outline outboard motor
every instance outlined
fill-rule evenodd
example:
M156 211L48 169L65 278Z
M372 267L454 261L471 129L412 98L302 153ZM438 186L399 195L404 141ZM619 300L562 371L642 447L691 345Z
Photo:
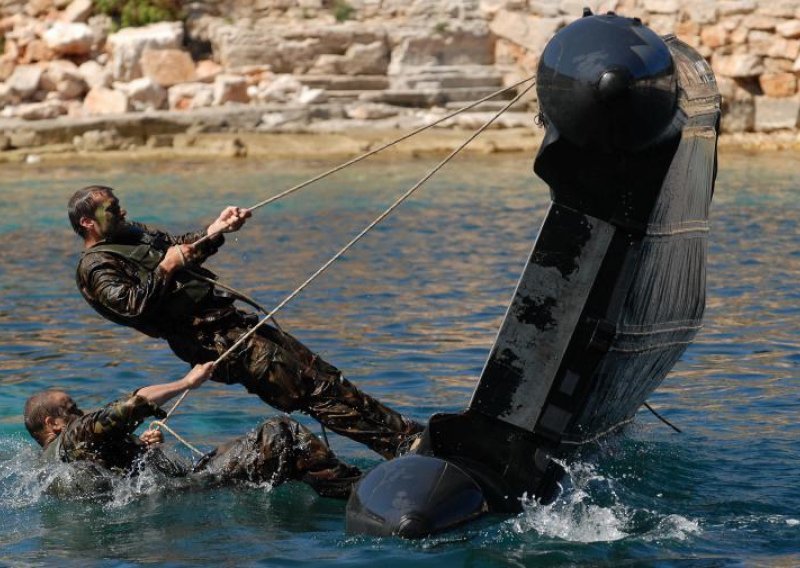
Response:
M586 10L584 17L559 31L546 46L539 63L537 89L546 133L533 169L550 186L552 202L467 410L461 413L433 415L416 454L386 462L366 474L355 489L347 506L347 530L352 533L420 537L445 531L489 513L512 514L521 510L520 498L526 494L545 502L556 498L563 470L553 459L568 459L578 448L626 425L677 361L700 328L705 302L705 273L709 209L717 169L716 148L720 116L720 98L711 68L697 52L673 36L659 37L639 21L610 14L595 16Z

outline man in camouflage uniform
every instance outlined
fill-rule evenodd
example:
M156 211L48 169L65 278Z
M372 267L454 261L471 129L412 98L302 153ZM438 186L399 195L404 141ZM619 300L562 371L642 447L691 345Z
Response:
M42 446L45 463L64 462L95 466L93 473L100 477L103 471L129 475L146 462L172 477L186 477L206 485L228 484L240 481L260 483L268 482L275 486L289 480L303 480L322 496L345 498L360 475L359 470L342 462L315 436L305 427L287 417L272 418L247 435L236 439L208 454L192 469L163 453L156 447L162 439L160 431L148 430L137 439L132 433L148 415L162 418L166 415L160 406L187 388L196 388L212 375L213 363L196 365L184 378L173 382L148 386L107 405L99 410L86 414L81 411L67 393L59 390L46 390L31 396L25 404L25 424L32 437ZM81 480L85 488L100 489L104 486Z
M77 191L69 201L69 215L73 228L84 239L84 250L77 269L76 280L81 293L91 306L109 320L128 326L148 335L165 339L180 358L192 364L215 360L257 323L258 317L234 306L235 297L214 285L215 274L199 266L224 243L222 233L238 230L250 215L249 210L228 206L204 232L174 236L127 221L113 190L104 186L91 186ZM240 383L267 403L285 412L301 411L307 413L332 430L364 444L386 458L394 457L422 427L418 423L408 420L356 388L334 367L317 356L292 336L274 327L262 325L234 354L221 361L212 379L228 383ZM195 246L191 244L205 236L212 236Z

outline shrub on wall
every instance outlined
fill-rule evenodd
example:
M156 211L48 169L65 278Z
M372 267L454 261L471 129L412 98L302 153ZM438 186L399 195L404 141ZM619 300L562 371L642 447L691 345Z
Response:
M181 19L182 15L181 0L94 0L95 11L110 16L116 25L121 28L128 27L141 26L162 21L171 21Z

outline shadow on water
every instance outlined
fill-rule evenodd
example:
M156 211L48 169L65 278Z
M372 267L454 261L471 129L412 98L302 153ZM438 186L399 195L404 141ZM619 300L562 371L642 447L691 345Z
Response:
M253 204L331 166L320 162L179 162L91 167L5 166L0 173L0 324L3 334L0 362L0 563L83 565L254 565L458 565L485 566L798 564L800 462L798 409L800 238L800 166L797 155L741 156L723 153L712 216L705 328L650 403L686 432L678 436L645 412L624 435L606 440L569 465L563 493L552 505L527 504L522 515L416 543L344 535L343 503L319 498L303 485L186 491L149 477L117 482L112 499L64 500L44 495L34 448L21 425L21 407L31 392L54 385L67 389L86 408L102 404L145 383L179 377L186 369L162 344L100 320L78 297L73 280L79 244L67 225L64 207L71 190L93 182L115 186L131 218L178 230L194 230L228 203ZM287 307L278 320L367 391L414 418L424 420L433 412L458 410L466 404L548 204L547 188L530 173L532 156L473 157L447 169ZM426 159L368 163L263 210L209 262L227 281L273 307L424 173L434 161ZM181 434L205 449L247 431L273 412L240 388L214 384L192 393L172 423ZM362 468L377 464L377 456L347 439L332 437L333 449Z

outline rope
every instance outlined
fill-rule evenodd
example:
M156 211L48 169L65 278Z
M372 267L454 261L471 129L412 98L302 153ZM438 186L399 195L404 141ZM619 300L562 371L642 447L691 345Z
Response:
M166 417L163 421L155 420L151 422L151 426L154 425L158 428L159 427L164 429L174 436L174 437L192 451L201 456L206 454L194 446L182 437L176 432L165 424Z
M225 285L220 286L238 295L244 300L266 314L258 323L245 333L227 350L215 360L214 364L218 365L267 322L274 319L274 315L284 307L371 230L386 218L401 204L450 161L513 105L532 89L535 83L531 83L473 133L468 138L432 169L324 264L276 306L268 312L256 302L237 290ZM273 202L345 168L361 161L440 123L503 93L535 78L529 77L503 89L497 91L434 122L419 128L376 149L361 155L251 207L251 211ZM163 427L191 449L201 453L166 426L166 422L189 393L190 389L185 389L162 421L152 421L150 426ZM219 233L211 233L192 243L195 245L214 236ZM218 281L208 278L210 282L220 285ZM323 434L327 445L327 435L323 427Z
M276 201L363 160L395 145L479 105L495 97L534 79L536 76L531 76L490 94L432 122L416 129L402 136L382 145L375 149L360 155L350 160L332 168L320 174L256 204L248 209L253 211ZM221 233L223 231L216 231L202 237L192 244L196 245ZM512 105L508 104L501 110L500 115ZM522 97L518 95L511 103L518 101ZM523 93L527 92L532 87L528 87Z
M647 402L642 403L650 412L654 414L654 416L678 433L682 433L682 430L677 427L670 422L653 409Z
M283 300L255 325L241 336L233 345L214 361L216 366L231 354L279 311L284 307L362 238L372 229L387 217L420 187L451 160L507 110L527 93L534 86L533 82L482 125L454 150L449 154L375 219L369 224ZM182 402L188 393L187 388L166 416L165 421Z

